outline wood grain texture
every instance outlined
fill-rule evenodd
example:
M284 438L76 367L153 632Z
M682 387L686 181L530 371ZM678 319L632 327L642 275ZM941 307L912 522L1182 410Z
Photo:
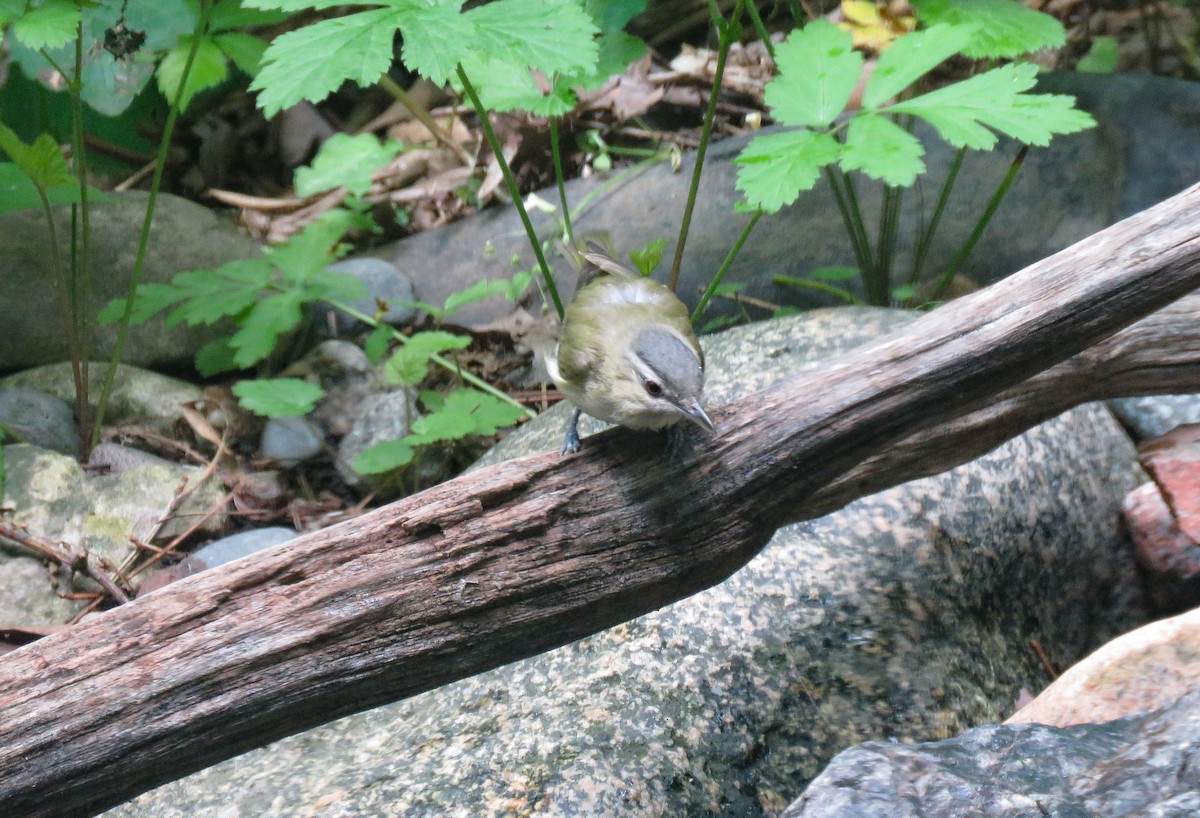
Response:
M236 563L201 573L0 658L0 815L82 815L96 812L159 784L302 729L423 691L574 640L709 587L747 563L781 524L826 513L856 497L964 462L1033 424L1080 402L1110 396L1195 389L1200 363L1199 298L1162 308L1200 286L1200 185L974 295L931 313L896 334L713 412L720 435L695 438L668 459L633 433L618 430L591 437L580 455L562 459L553 453L502 463Z

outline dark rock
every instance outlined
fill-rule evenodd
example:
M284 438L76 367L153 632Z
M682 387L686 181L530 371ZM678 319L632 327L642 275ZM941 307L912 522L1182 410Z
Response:
M1114 414L1129 431L1136 443L1165 435L1177 426L1190 423L1200 423L1200 395L1169 395L1163 396L1116 399L1108 402Z
M65 401L37 390L22 388L0 388L0 424L21 437L24 442L78 458L80 452L79 431L71 408Z
M1200 810L1200 693L1194 692L1157 711L1112 722L1061 728L1037 725L992 725L973 729L954 739L912 746L872 741L839 754L796 802L783 813L783 818L954 818L977 815L992 818L1196 818Z
M4 296L0 301L0 373L68 359L51 272L50 239L41 210L25 210L0 214L0 281L4 281ZM167 194L159 195L140 283L168 282L176 273L199 268L214 268L231 260L261 256L258 245L204 206ZM148 198L144 191L113 194L110 202L95 205L91 212L92 301L83 307L94 315L112 299L126 297ZM161 316L130 329L121 360L137 365L191 365L196 350L205 342L228 335L228 326L192 328L182 324L167 329ZM92 356L102 360L110 356L116 339L117 326L96 327ZM55 207L59 242L70 241L70 207ZM60 248L64 259L69 256L70 246Z
M367 315L376 315L377 299L387 303L388 308L381 321L394 326L402 326L411 322L417 315L417 309L402 302L411 302L414 298L412 282L404 272L388 261L378 258L364 257L343 260L328 266L326 270L351 275L363 283L368 289L369 295L347 305ZM359 329L365 328L365 324L334 308L320 304L315 310L317 328L327 331L331 322L337 333L344 334Z

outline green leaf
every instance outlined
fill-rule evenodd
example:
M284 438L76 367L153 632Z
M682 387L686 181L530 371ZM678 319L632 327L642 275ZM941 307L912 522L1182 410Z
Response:
M860 77L863 61L862 55L853 49L851 34L824 20L816 20L792 34L776 47L776 63L779 73L765 88L765 100L777 120L784 124L822 127L829 126L846 105Z
M898 39L881 54L863 93L863 108L875 108L901 92L950 57L959 52L966 46L974 32L973 28L965 26L939 25L924 31L909 33Z
M250 3L243 3L239 0L220 0L209 14L209 30L213 32L228 32L238 29L275 25L287 19L291 15L276 10L266 11L249 7Z
M138 325L179 301L183 296L177 287L164 283L153 282L140 285L137 290L134 306L130 320L130 325ZM124 314L126 299L120 298L111 300L97 315L97 320L100 325L112 325L121 320Z
M425 378L431 356L444 351L463 348L469 345L471 341L469 337L443 331L429 331L416 334L409 338L405 344L396 350L385 366L384 371L385 379L391 384L417 385Z
M228 67L225 55L213 40L204 37L197 47L195 58L186 79L182 96L178 98L180 111L185 111L196 93L219 84L228 76ZM181 37L178 45L166 53L157 70L157 79L159 90L167 100L173 103L176 99L191 48L192 36Z
M343 17L325 20L282 35L274 39L264 54L262 67L250 86L250 90L261 91L257 103L269 117L303 100L320 102L348 79L366 87L374 83L391 65L394 34L403 14L393 7L360 12Z
M169 284L178 292L181 305L167 316L166 324L172 326L182 321L191 326L213 323L224 317L238 315L253 306L273 278L273 268L264 258L230 261L215 270L193 270L177 274ZM165 298L165 294L158 294L157 299Z
M324 269L315 273L302 282L299 291L305 301L350 302L367 298L371 293L365 283L350 274L334 270Z
M446 298L442 310L443 316L452 315L462 307L472 303L476 303L493 296L506 296L511 282L505 278L497 280L479 280L466 289L453 293Z
M1052 16L1032 9L1012 0L911 0L920 20L927 26L945 23L973 26L976 31L963 53L972 59L1011 58L1036 50L1061 46L1065 43L1065 32L1061 24Z
M890 295L893 303L902 303L913 297L916 293L917 287L911 284L904 284L892 288Z
M47 133L40 134L31 145L24 144L15 133L0 122L0 149L7 153L16 165L29 179L34 185L43 190L63 186L76 186L76 181L56 141Z
M382 360L387 351L394 333L393 329L385 324L379 324L370 333L364 344L364 352L372 365L377 366Z
M444 85L454 73L456 66L480 44L479 34L470 20L459 12L463 0L439 4L407 10L400 24L404 35L402 58L407 67L423 75L436 85Z
M234 361L235 350L230 346L228 339L223 338L206 343L198 350L195 357L196 367L199 373L205 377L209 377L226 372L234 371L239 368Z
M419 394L420 401L427 412L435 412L440 410L445 404L445 396L441 393L434 390L422 390Z
M0 27L5 26L24 15L27 7L27 0L0 0Z
M528 0L496 0L465 13L478 32L480 47L487 55L540 71L549 76L556 73L593 72L597 63L598 49L594 37L597 31L592 19L575 0L543 0L535 3Z
M366 133L355 135L337 133L324 142L310 166L298 168L295 174L295 188L298 195L307 196L344 186L352 195L362 196L370 189L374 172L392 160L404 146L392 139L382 143L374 134Z
M737 188L742 191L750 205L771 213L794 201L802 191L812 188L818 177L821 167L837 159L842 147L831 135L805 130L798 130L755 137L741 152L735 160L738 168Z
M251 77L256 76L260 67L263 56L268 44L260 38L252 35L235 32L215 34L213 40L223 53L244 73Z
M352 461L352 467L358 474L381 474L408 465L413 459L415 452L412 444L406 439L401 439L372 444L359 453Z
M460 387L447 395L441 407L413 423L410 440L422 445L440 441L461 439L470 435L493 435L501 428L516 423L525 413L520 407L489 394L468 387Z
M584 0L583 6L601 32L605 34L616 32L622 29L636 16L644 12L647 4L647 0Z
M38 190L31 179L14 162L0 162L0 213L40 207L42 203ZM76 203L80 201L80 192L77 183L45 189L47 197L51 205ZM98 191L91 191L96 195L100 195Z
M521 297L529 286L534 276L533 270L518 271L508 282L508 287L505 295L508 300L515 302Z
M649 276L660 263L665 250L666 241L664 237L649 242L642 250L633 250L628 253L637 270L644 276Z
M924 150L919 139L883 116L864 112L855 116L850 122L840 159L841 167L845 170L858 170L872 178L879 179L892 186L905 187L911 185L918 174L924 172L925 166L921 160Z
M240 368L246 368L266 358L275 349L279 336L299 326L302 316L301 308L302 300L298 293L286 292L260 299L241 322L240 328L228 341L235 350L234 361Z
M1086 73L1113 73L1117 68L1119 57L1119 50L1116 38L1104 36L1094 38L1088 52L1077 62L1076 71Z
M504 112L515 110L525 110L539 116L561 116L573 110L576 104L576 97L566 80L561 80L546 92L536 83L533 75L527 68L502 60L482 61L473 55L463 58L461 65L478 94L482 105L489 110ZM454 87L461 92L461 85L455 76Z
M310 9L321 10L346 6L345 0L241 0L241 5L247 9L276 10L293 13ZM374 6L389 5L385 0L361 0L356 5Z
M928 121L945 140L956 147L989 149L995 145L996 137L988 127L1028 144L1045 146L1055 134L1073 133L1093 126L1095 122L1090 115L1073 107L1074 98L1063 95L1033 95L1021 93L1034 85L1037 67L1031 64L1009 64L889 107L888 111L913 114Z
M337 251L341 239L358 217L354 213L339 208L327 212L304 227L299 233L292 236L282 245L268 249L267 257L273 265L283 271L285 279L294 284L301 283L322 271L339 256Z
M243 407L257 414L269 417L293 417L302 416L312 411L316 403L324 395L324 391L320 386L298 379L285 378L241 381L233 385L232 390Z
M74 0L45 0L40 4L27 8L24 13L14 19L11 29L14 38L32 50L53 49L61 47L75 39L76 30L82 18L80 4Z

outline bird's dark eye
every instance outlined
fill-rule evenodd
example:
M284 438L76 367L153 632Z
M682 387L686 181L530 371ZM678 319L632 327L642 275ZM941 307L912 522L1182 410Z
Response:
M663 387L658 383L648 379L644 384L645 389L648 394L653 397L661 397L663 393Z

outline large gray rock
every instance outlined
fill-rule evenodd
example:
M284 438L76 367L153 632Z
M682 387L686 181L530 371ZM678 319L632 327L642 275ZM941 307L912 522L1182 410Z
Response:
M1037 815L1070 818L1194 818L1200 814L1200 766L1194 762L1200 752L1200 692L1193 692L1161 710L1112 722L1061 728L1030 724L981 726L951 740L914 746L874 742L841 753L782 817L788 818L960 818L965 815L992 818L1030 818Z
M1049 680L1029 641L1037 639L1055 662L1065 663L1139 620L1134 565L1117 520L1123 493L1134 484L1134 452L1125 434L1102 407L1088 406L1043 425L972 464L859 501L832 516L784 528L749 566L710 590L572 645L275 743L142 796L111 813L118 816L293 815L322 804L324 815L486 818L490 816L759 816L779 814L838 751L868 739L930 740L1002 718L1012 710L1022 688L1037 689ZM841 309L753 325L707 339L712 403L751 391L911 319L903 313ZM564 405L512 434L492 458L557 448L566 414Z
M50 238L41 210L25 210L0 214L0 280L3 284L0 313L0 372L68 359L51 267ZM169 194L159 195L140 283L165 282L181 271L215 267L235 259L258 257L262 253L256 243L208 208ZM114 298L127 296L148 196L138 190L112 196L112 201L95 205L91 211L92 299L87 307L93 315ZM228 328L165 327L160 317L131 329L124 348L123 361L140 365L190 365L195 352L204 342L228 334ZM116 326L96 327L93 356L104 360L110 356L117 334ZM58 241L70 242L70 207L55 207ZM69 258L69 243L61 247L62 258Z

